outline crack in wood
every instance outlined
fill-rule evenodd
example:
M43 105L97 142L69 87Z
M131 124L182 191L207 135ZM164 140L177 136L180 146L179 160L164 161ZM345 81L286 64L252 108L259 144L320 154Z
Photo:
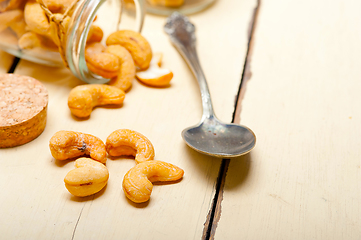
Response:
M14 73L15 69L17 66L20 60L20 58L16 57L15 57L12 64L9 69L7 73Z
M76 223L74 228L73 231L71 240L75 239L74 238L77 227L80 220L80 218L82 214L85 204L84 204L81 210Z
M248 46L246 56L244 63L242 75L240 84L236 98L235 105L235 110L232 117L233 121L231 122L236 123L240 123L241 103L244 97L244 95L246 91L246 85L248 81L251 77L252 76L251 65L251 61L253 52L254 42L255 42L253 37L257 23L258 15L261 3L261 0L257 0L257 5L256 5L252 19L250 23L250 26L248 38Z
M218 176L216 184L216 192L212 204L211 208L207 216L203 231L202 240L213 240L214 238L218 223L221 217L221 205L223 198L224 186L229 164L231 159L223 159L221 165ZM255 31L257 20L258 15L261 3L261 0L257 0L257 4L250 22L250 26L248 38L248 43L246 55L245 59L239 88L236 97L234 110L232 118L232 123L240 123L241 102L244 96L247 81L251 78L252 74L250 67L251 59L253 51L254 40L253 36Z
M202 239L204 240L213 239L217 225L221 215L221 203L223 199L223 191L227 172L230 160L231 159L223 159L221 165L219 172L218 179L217 177L216 192L213 201L211 211L209 211L203 232Z

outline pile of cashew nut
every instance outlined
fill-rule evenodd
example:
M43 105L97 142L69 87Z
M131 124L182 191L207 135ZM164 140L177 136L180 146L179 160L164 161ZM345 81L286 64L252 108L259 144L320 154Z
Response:
M50 140L49 145L52 156L57 160L76 159L74 169L68 173L64 179L65 185L71 194L81 197L92 195L102 190L107 184L109 177L109 172L106 166L107 155L114 157L126 155L133 155L137 164L127 172L123 180L123 189L126 196L132 201L138 203L149 201L152 190L152 182L159 181L177 181L183 177L184 171L176 166L166 162L154 160L155 153L152 143L143 135L135 131L126 129L119 129L110 134L105 143L99 138L89 134L70 131L60 131L54 134ZM146 85L154 87L163 87L168 86L173 77L173 73L167 69L161 68L162 54L158 53L154 54L150 45L146 38L139 33L129 30L121 30L111 33L102 44L103 36L103 30L93 23L90 27L85 49L85 60L90 71L111 81L107 84L86 84L75 87L70 92L68 98L68 107L73 115L80 118L89 117L94 107L105 105L121 106L125 97L125 93L130 90L135 78ZM0 0L0 34L9 33L16 38L19 49L27 50L36 49L44 49L48 51L59 51L62 55L64 32L67 31L72 14L72 8L76 2L75 0ZM177 0L176 2L183 2L183 0ZM172 0L166 0L170 4Z
M100 139L92 135L78 132L68 131L60 131L54 134L50 140L49 145L52 156L57 160L76 159L74 158L81 157L75 160L75 168L68 173L64 179L65 185L69 192L75 196L83 197L92 195L102 190L107 184L109 177L109 171L105 165L107 159L106 154L112 157L131 155L135 157L136 165L125 174L122 187L126 197L136 203L147 202L150 198L153 187L153 182L165 182L181 180L185 172L180 168L172 164L162 161L154 160L155 154L154 148L149 139L140 133L133 130L125 129L120 129L111 133L107 138L105 143Z
M150 44L141 34L130 30L119 30L109 35L106 40L106 46L99 42L92 41L88 43L85 49L85 58L88 68L94 73L110 80L108 84L99 84L95 86L85 85L74 88L70 93L68 97L68 106L74 116L81 117L89 117L93 108L96 106L112 104L120 104L123 102L125 93L131 89L133 81L136 78L145 85L156 87L163 87L168 86L173 77L172 71L161 67L162 57L161 53L153 54ZM118 95L118 99L122 98L122 101L113 102L113 98L108 95ZM88 90L87 97L84 94ZM89 98L90 95L93 100L91 101ZM102 98L101 102L97 100Z
M59 37L58 35L59 27L64 31L67 29L71 16L71 12L66 12L73 2L73 0L39 0L39 2L35 0L11 0L4 4L0 5L0 32L6 31L16 37L18 45L20 49L28 49L41 48L50 51L58 51L60 43ZM95 26L91 26L89 37L88 41L100 41L103 33L99 27ZM41 3L47 8L52 15L52 21L43 9ZM56 22L60 24L61 26L57 26ZM7 1L0 0L5 3ZM99 34L101 35L99 40Z
M120 30L112 33L104 40L105 44L101 43L103 39L103 30L98 26L93 23L90 27L85 48L85 58L87 66L92 73L101 76L110 80L108 84L99 84L96 86L83 86L72 90L69 95L68 100L68 105L73 115L83 118L90 116L92 109L96 106L114 104L120 106L124 99L125 93L130 90L134 79L138 79L142 83L148 86L155 87L164 87L168 86L173 77L172 71L161 67L162 53L153 54L150 44L140 33L129 30ZM32 50L33 49L43 49L49 51L59 51L63 57L64 49L62 38L67 30L72 16L72 8L76 1L74 0L10 0L5 4L0 4L0 33L4 31L9 32L17 38L17 43L20 49ZM117 100L116 102L110 96L116 96ZM1 3L7 0L0 0ZM90 97L93 101L88 101Z

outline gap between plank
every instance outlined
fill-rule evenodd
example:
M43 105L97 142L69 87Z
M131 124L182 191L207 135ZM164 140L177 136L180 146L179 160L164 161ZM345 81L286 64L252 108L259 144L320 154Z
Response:
M231 159L222 159L222 161L217 179L216 186L216 192L213 200L212 205L207 217L204 227L202 239L205 240L213 240L217 226L221 216L221 204L223 197L224 186L229 165ZM252 53L254 42L253 36L255 31L257 20L258 15L261 3L261 0L257 0L257 4L254 10L254 12L250 23L250 27L248 37L248 43L247 50L242 73L241 78L240 84L238 90L235 101L234 111L232 117L232 123L240 123L241 102L244 96L246 83L251 77L251 72L250 65Z
M16 57L15 57L12 64L7 73L14 73L15 69L17 66L20 60L20 58Z

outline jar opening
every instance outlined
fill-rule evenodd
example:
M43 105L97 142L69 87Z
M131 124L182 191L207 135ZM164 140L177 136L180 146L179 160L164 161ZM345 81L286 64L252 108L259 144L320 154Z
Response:
M88 83L97 83L99 84L108 82L111 79L106 79L91 72L88 68L85 59L85 48L90 27L97 15L96 23L102 26L104 37L102 41L104 41L109 34L120 29L129 29L140 32L142 28L144 15L143 0L134 1L130 0L86 0L78 4L78 5L74 10L73 17L66 37L65 48L65 55L70 69L76 77ZM109 5L102 8L103 5Z

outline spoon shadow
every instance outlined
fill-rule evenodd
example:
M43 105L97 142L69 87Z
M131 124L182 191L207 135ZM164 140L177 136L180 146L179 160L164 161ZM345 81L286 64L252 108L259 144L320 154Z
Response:
M183 149L184 159L188 159L188 163L189 163L191 167L195 172L194 174L201 178L205 181L210 181L211 178L214 181L216 181L221 164L221 159L203 154L191 148L184 143Z
M252 168L252 154L251 152L249 153L244 155L230 160L226 170L226 180L225 178L226 185L225 190L228 191L235 191L237 190L245 184L250 177L250 173Z
M185 145L185 150L187 157L193 165L193 169L195 169L200 173L195 173L199 176L202 176L205 180L214 179L215 182L218 181L220 176L224 175L224 180L226 184L223 188L223 190L233 191L237 189L246 183L250 176L250 172L252 168L252 154L251 152L241 156L233 158L228 159L224 158L218 158L205 155ZM220 175L220 171L224 171L224 174L221 174ZM212 160L211 164L208 163Z

